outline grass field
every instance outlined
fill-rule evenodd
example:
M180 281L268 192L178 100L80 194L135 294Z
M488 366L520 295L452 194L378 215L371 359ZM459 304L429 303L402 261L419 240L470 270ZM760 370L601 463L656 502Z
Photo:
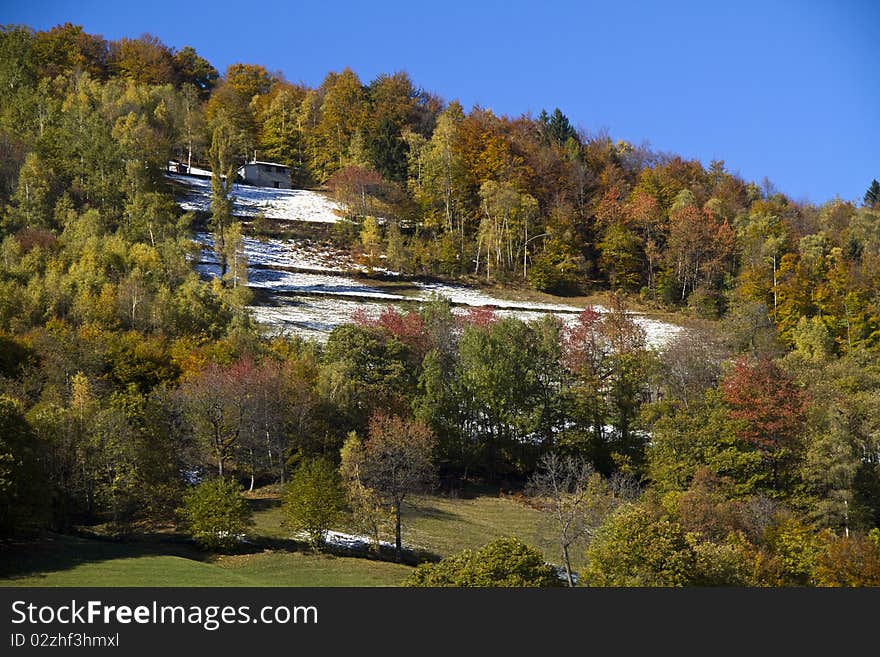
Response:
M446 556L466 548L475 549L496 538L503 536L515 536L527 543L543 550L548 560L553 560L552 547L544 530L541 513L512 499L486 495L470 498L451 498L436 496L415 497L404 513L404 542L424 549L440 556Z
M179 587L202 586L398 586L405 578L412 567L387 561L314 553L289 541L290 532L283 527L279 499L271 494L250 499L255 514L251 533L257 546L252 553L216 556L204 554L186 541L167 536L156 536L125 543L99 539L55 535L34 543L0 548L0 586L166 586ZM440 496L415 497L404 515L403 543L441 558L466 548L476 548L499 536L513 535L543 550L548 561L557 561L551 542L540 531L542 523L538 512L514 500L484 493L473 497L452 498Z
M122 543L65 536L0 552L0 586L151 586L186 587L209 586L394 586L400 584L411 569L403 565L365 559L299 552L268 550L251 554L227 555L209 559L194 550L190 554L162 544ZM162 547L181 554L161 554Z
M436 495L410 497L403 511L403 543L442 558L466 548L475 549L496 538L503 536L514 536L542 550L549 561L555 561L557 557L541 513L511 498L488 494L455 498ZM287 538L289 534L282 525L283 518L278 500L271 497L255 500L254 531L258 535L275 538ZM382 540L393 541L393 535L389 532ZM340 530L352 529L344 526Z

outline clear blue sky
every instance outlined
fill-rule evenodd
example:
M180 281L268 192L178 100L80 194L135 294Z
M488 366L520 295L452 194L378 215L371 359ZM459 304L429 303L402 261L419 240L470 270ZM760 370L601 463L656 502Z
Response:
M110 39L149 32L176 49L190 44L221 71L238 60L282 71L287 79L318 86L327 72L350 66L366 83L379 73L407 70L417 84L450 100L457 97L467 109L475 103L509 116L559 106L577 127L593 132L606 128L612 137L703 160L724 159L729 169L759 183L765 176L794 199L822 202L836 196L859 201L872 178L880 176L880 0L740 0L732 2L668 0L657 2L623 0L464 2L458 0L373 2L299 0L106 2L83 0L77 2L0 0L0 23L23 23L42 30L67 20Z

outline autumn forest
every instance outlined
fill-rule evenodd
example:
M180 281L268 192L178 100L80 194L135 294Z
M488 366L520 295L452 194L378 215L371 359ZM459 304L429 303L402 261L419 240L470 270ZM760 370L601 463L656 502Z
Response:
M286 521L312 549L322 550L330 530L343 528L375 539L371 558L409 564L408 585L773 586L880 586L880 182L864 180L864 198L815 204L789 199L769 181L745 181L719 160L705 164L575 127L551 97L540 115L505 116L434 95L400 70L363 81L350 69L330 73L314 89L255 63L235 63L221 73L189 46L177 50L148 35L111 41L68 23L42 32L23 26L0 26L0 521L0 557L42 537L92 531L120 540L145 530L181 533L210 553L235 552L249 525L248 495L275 490ZM583 312L567 325L552 316L525 322L481 307L456 314L447 298L352 318L321 342L267 332L254 318L243 241L312 230L267 216L235 217L231 187L239 166L256 158L290 167L292 187L324 193L344 211L319 237L367 266L410 280L440 281L582 304ZM515 496L517 504L548 517L549 546L541 556L526 540L500 539L478 552L407 552L407 505L416 495L469 495ZM182 210L168 162L212 172L210 212ZM662 346L652 345L633 318L635 312L659 315L683 328ZM195 231L211 233L220 276L200 276ZM207 530L219 516L230 523L225 531Z

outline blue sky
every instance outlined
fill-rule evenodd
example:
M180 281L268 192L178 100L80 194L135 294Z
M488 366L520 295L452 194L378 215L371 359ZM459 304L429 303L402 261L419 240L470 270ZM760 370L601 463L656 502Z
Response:
M149 32L176 49L190 44L220 70L237 61L259 64L282 72L290 80L317 86L328 71L351 67L365 83L380 73L407 70L417 84L450 100L457 97L467 108L476 103L508 116L560 107L577 126L591 133L606 128L611 136L709 162L717 157L749 181L768 177L777 188L796 199L823 202L835 196L859 201L872 178L880 177L880 2L869 0L743 0L732 2L668 0L656 2L622 0L469 2L455 0L391 2L239 1L65 2L0 0L0 23L23 23L42 30L67 20L110 39Z

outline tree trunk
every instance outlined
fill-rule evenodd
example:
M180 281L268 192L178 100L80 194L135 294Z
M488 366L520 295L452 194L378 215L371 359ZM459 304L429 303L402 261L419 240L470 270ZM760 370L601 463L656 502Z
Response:
M567 545L563 545L563 553L568 584L569 587L574 587L574 584L571 567L569 553Z
M773 294L774 312L777 310L778 306L777 274L777 270L776 255L773 255L772 259L773 273Z
M395 545L396 557L398 561L402 561L402 550L401 527L401 503L398 501L395 502Z

